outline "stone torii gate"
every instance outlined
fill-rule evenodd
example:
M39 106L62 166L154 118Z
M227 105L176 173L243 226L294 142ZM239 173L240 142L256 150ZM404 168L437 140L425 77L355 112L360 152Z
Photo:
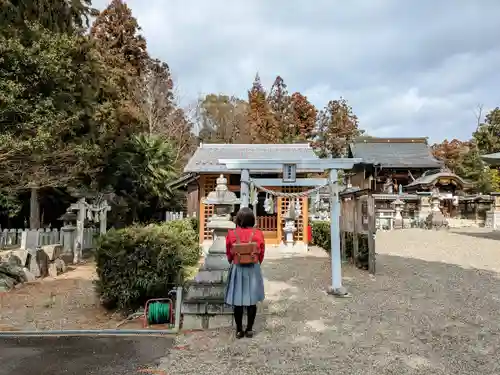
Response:
M342 285L340 238L340 208L338 178L338 171L352 169L355 164L360 163L363 159L347 158L342 158L334 159L318 159L287 161L272 159L268 160L248 159L219 159L219 164L225 165L228 170L241 170L241 207L249 207L250 173L251 170L283 170L283 179L256 179L257 182L265 183L268 186L310 186L315 187L321 184L324 179L296 179L296 171L302 169L310 169L328 171L328 183L330 190L331 241L331 261L332 283L331 287L327 292L332 295L342 297L348 296L348 292Z

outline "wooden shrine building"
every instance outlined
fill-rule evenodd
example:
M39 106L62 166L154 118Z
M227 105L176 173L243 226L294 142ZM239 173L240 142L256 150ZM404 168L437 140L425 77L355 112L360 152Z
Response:
M350 144L349 149L350 157L363 159L362 163L355 165L352 171L350 179L351 185L363 189L367 189L373 192L396 193L403 187L408 185L420 177L428 170L441 168L443 164L433 156L427 142L427 138L390 138L360 137Z
M241 180L241 171L228 170L225 165L218 164L220 159L246 159L269 160L276 159L287 161L318 159L309 144L201 144L188 162L184 170L185 174L179 181L178 186L183 185L188 193L188 215L192 211L196 213L200 222L200 242L210 241L212 235L206 225L213 212L213 206L202 204L202 199L215 189L217 179L222 173L228 181L228 188L240 198ZM284 218L291 202L291 198L278 197L271 199L269 195L264 192L254 190L250 197L250 207L256 212L258 228L263 231L268 244L280 244L283 238ZM297 230L295 234L295 241L307 243L308 208L308 198L299 198L294 202L301 211L295 223ZM266 180L275 182L283 177L283 170L250 170L250 179L258 179L261 183ZM264 182L263 187L269 190L280 191L290 193L308 190L316 186L298 186L302 184L285 184L278 186L274 183L266 186ZM312 173L322 173L322 169L296 170L297 179ZM192 205L195 199L197 206ZM234 213L240 208L235 207Z

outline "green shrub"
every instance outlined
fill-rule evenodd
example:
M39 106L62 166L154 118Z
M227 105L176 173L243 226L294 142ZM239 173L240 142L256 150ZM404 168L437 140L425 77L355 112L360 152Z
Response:
M193 229L196 233L199 238L199 225L200 223L198 218L196 217L191 217L187 220L189 220L191 224Z
M98 280L96 281L97 291L104 306L109 309L116 309L124 313L134 311L145 304L148 299L166 297L171 289L184 282L187 269L197 264L200 256L200 249L197 236L189 219L163 223L159 225L133 226L117 230L111 230L99 238L96 250L96 259Z
M319 247L323 248L326 252L330 253L331 247L330 223L330 222L325 221L312 221L311 225L312 233L312 244Z

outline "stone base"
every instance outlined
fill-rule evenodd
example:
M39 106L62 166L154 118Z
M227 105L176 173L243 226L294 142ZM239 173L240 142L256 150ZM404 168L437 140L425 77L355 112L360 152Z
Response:
M303 243L298 242L300 243L295 243L291 245L286 244L282 243L278 246L278 250L282 253L303 253L303 254L307 253L308 249L308 245Z
M187 301L183 301L181 313L183 314L200 315L217 315L232 314L232 310L231 306L226 305L223 301L218 303L201 301L200 302L192 301Z
M341 287L337 289L330 288L327 290L327 294L332 296L342 298L346 298L351 297L351 296L344 287Z
M404 227L403 218L395 218L393 224L393 229L403 229Z
M234 323L233 314L215 315L198 315L184 314L182 320L182 324L181 329L187 330L196 329L205 329L226 328L233 327Z
M446 219L442 213L441 211L434 211L429 214L429 215L426 220L426 224L429 229L445 229L449 227Z

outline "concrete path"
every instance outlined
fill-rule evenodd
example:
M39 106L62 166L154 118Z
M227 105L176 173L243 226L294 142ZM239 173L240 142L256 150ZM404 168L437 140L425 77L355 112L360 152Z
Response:
M136 338L116 337L46 337L0 338L0 375L123 375L153 374L162 375L169 373L155 370L161 357L165 356L172 346L174 340L170 337L140 337Z

